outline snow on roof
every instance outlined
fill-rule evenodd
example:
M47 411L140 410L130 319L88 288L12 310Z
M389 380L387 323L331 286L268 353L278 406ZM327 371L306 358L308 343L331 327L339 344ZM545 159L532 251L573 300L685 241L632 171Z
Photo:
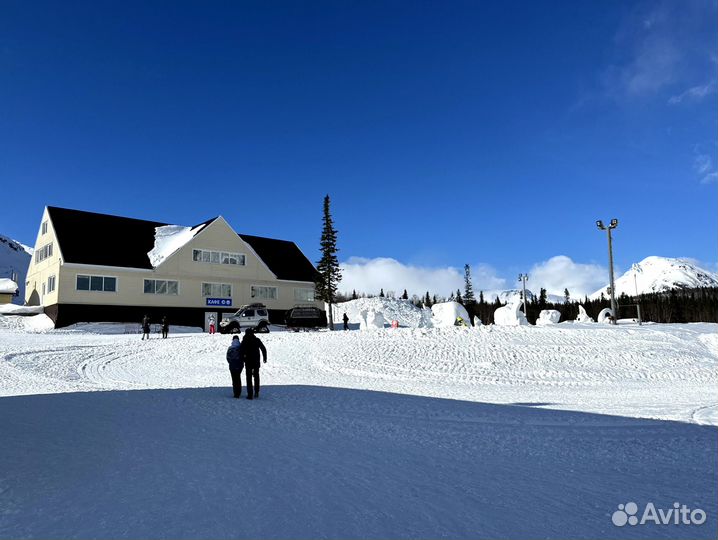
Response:
M13 294L17 291L18 287L17 283L12 280L8 278L0 278L0 293L5 294Z
M155 268L164 262L168 257L188 243L204 227L190 227L175 225L168 225L155 227L155 241L153 249L147 253L153 267Z

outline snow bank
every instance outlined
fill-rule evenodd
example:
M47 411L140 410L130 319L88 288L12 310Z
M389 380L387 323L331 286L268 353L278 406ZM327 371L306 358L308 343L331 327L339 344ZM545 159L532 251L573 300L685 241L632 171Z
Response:
M494 321L496 325L503 326L520 326L529 324L524 313L521 310L521 303L514 303L498 308L494 313Z
M14 304L0 304L0 315L21 315L38 314L44 312L44 306L22 306Z
M55 325L53 321L46 315L44 313L40 314L27 317L24 317L24 326L27 331L36 332L42 332L54 329Z
M168 225L155 228L155 243L153 249L148 254L152 266L156 267L163 263L168 257L189 242L202 227L198 227L195 231L190 227L175 225Z
M433 316L432 319L433 326L438 328L445 327L454 326L457 318L461 317L468 326L470 323L470 319L467 311L461 304L451 301L453 302L447 302L434 304L431 308Z
M14 294L18 289L18 285L12 280L8 278L0 278L0 293L5 294Z
M590 322L591 323L595 321L586 313L585 308L581 305L579 305L579 313L576 319L576 322L588 323Z
M367 311L371 310L380 312L385 316L386 320L397 320L402 327L418 327L421 317L421 309L413 305L410 301L401 299L373 297L375 298L361 298L333 305L333 317L335 322L340 322L345 312L349 318L350 324L360 322L362 311Z
M106 322L84 322L72 324L57 331L59 332L72 333L82 333L108 335L133 334L140 334L140 323L128 322L124 323ZM170 324L169 335L179 334L203 333L203 329L199 327L179 326L174 326ZM159 333L159 324L151 324L153 333Z
M560 312L556 310L542 310L539 315L539 317L536 322L536 326L544 326L548 325L557 324L560 320Z

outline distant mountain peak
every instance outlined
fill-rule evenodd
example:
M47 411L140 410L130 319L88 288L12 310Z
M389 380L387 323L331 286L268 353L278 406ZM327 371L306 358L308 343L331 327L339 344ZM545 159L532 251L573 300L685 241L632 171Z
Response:
M669 291L675 289L680 289L702 287L718 287L718 277L713 273L698 266L693 260L685 258L672 258L657 256L650 256L635 264L630 269L615 280L616 295L619 296L624 293L630 296ZM608 285L592 294L589 298L596 299L603 295L608 298Z

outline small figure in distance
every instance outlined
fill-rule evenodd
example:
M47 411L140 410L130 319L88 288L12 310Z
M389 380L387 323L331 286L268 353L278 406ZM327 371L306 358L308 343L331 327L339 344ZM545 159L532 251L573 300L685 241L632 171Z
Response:
M343 328L345 331L349 330L349 324L348 326L349 320L349 319L346 313L344 313L343 316Z
M208 318L209 328L209 334L215 334L215 324L216 320L214 315L210 315L209 320Z
M234 398L241 398L242 382L241 377L244 364L239 337L236 334L232 339L231 344L226 353L226 358L228 363L232 381L233 394Z
M264 361L262 362L267 363L267 352L265 347L261 341L255 335L253 329L246 329L244 337L242 341L242 356L246 370L247 388L247 399L259 398L260 382L259 370L260 366L260 350Z
M148 314L145 314L142 320L142 330L143 334L142 336L142 340L151 338L150 337L150 318Z
M166 315L162 316L161 324L162 338L166 338L168 337L169 327L169 323Z

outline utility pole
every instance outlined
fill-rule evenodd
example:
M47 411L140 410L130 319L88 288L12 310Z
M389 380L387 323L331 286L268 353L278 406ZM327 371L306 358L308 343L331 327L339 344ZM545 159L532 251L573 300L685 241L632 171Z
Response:
M527 306L526 301L527 303L526 290L526 282L529 278L528 274L524 274L520 273L518 277L518 281L522 282L523 290L523 310L526 317L527 317Z
M632 265L633 272L635 292L636 302L638 321L639 325L642 325L641 310L638 292L637 283L637 274L639 267L636 263Z
M607 230L608 240L609 264L611 310L613 315L612 324L617 324L618 316L618 312L615 297L614 275L613 266L612 241L611 231L616 228L618 224L618 220L613 218L607 228L600 219L595 222L599 230Z

